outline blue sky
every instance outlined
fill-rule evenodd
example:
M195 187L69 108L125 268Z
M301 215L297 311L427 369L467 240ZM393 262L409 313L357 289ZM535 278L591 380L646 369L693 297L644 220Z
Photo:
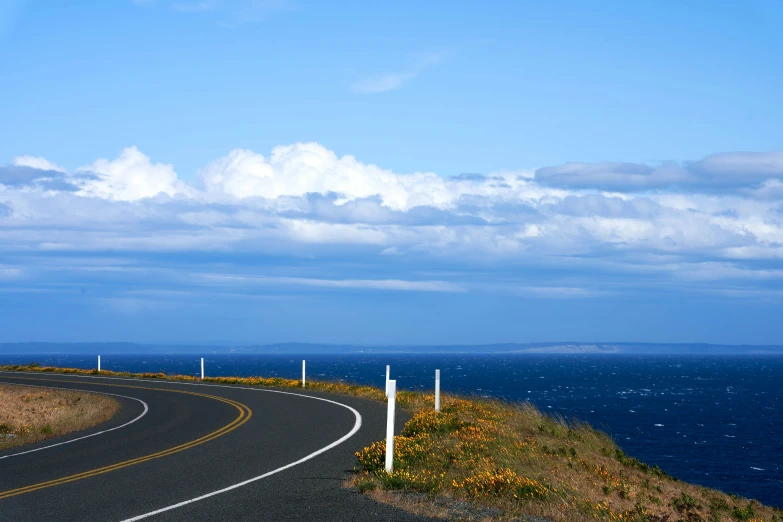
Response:
M783 343L783 328L777 319L783 297L783 64L783 4L775 1L713 2L344 2L336 3L278 0L140 0L45 2L12 0L0 6L0 248L0 341L179 341L217 339L258 342L465 343L576 340L675 342Z

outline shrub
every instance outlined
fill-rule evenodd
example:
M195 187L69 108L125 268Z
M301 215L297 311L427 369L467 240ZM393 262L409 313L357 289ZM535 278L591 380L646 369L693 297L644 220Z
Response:
M412 472L405 469L394 469L392 473L388 473L384 472L377 475L384 487L391 490L406 490L421 493L432 494L441 491L444 474L437 474L426 469L416 472Z
M412 437L424 434L442 434L456 431L467 424L459 419L455 413L439 413L432 410L425 410L415 414L411 420L407 422L401 434L406 437Z
M672 506L680 513L695 509L700 507L695 499L684 492L682 492L680 497L675 497L672 501Z
M727 501L722 497L718 497L717 496L709 498L709 508L711 512L730 511L730 508Z
M497 469L497 470L481 472L466 478L462 482L453 481L452 486L454 491L465 496L474 498L510 496L519 499L530 499L541 500L546 498L550 492L548 487L534 480L519 476L512 470L508 468Z
M357 480L355 484L359 492L363 494L374 490L378 487L375 481L367 479L360 479L362 480Z
M426 436L416 437L394 436L394 451L393 470L407 469L413 464L421 461L427 457L432 445L431 440ZM387 475L385 471L385 440L375 442L355 454L363 470L383 477Z
M755 513L752 502L749 502L745 508L740 508L734 505L732 512L732 516L736 519L740 521L745 521L749 520L754 517Z

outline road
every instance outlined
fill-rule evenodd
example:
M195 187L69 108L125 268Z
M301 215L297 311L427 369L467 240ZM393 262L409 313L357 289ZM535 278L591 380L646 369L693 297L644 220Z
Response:
M0 372L0 382L72 389L114 394L123 407L113 419L89 430L0 452L0 521L115 521L148 520L157 522L205 520L420 521L428 520L376 502L342 485L355 463L354 452L385 436L385 406L362 399L325 394L191 383L51 374Z

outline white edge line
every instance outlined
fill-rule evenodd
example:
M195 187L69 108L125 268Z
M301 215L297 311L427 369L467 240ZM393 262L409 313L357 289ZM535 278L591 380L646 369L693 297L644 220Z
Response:
M259 388L202 383L179 382L166 379L123 378L66 374L60 374L56 372L14 372L0 371L2 373L39 375L43 374L54 375L65 375L75 378L86 378L112 380L156 382L171 384L178 384L196 386L216 387L284 394L319 400L341 406L351 411L355 416L356 421L351 431L339 439L324 447L298 460L263 474L233 485L175 504L121 521L122 522L133 522L147 518L236 489L278 473L307 461L337 446L352 437L362 427L362 418L359 412L348 405L324 398L297 393Z
M150 512L127 519L121 522L133 522L157 515L164 512L172 510L242 487L251 483L268 477L305 462L335 447L351 437L360 429L362 422L361 416L356 410L351 407L335 401L304 395L302 396L327 401L347 408L353 412L356 418L356 421L352 430L341 438L322 448L298 460L263 474L244 481L213 492ZM294 393L284 392L279 392L294 395L300 395ZM272 390L257 390L260 391L274 391Z
M7 384L11 385L64 390L73 391L79 391L85 393L93 393L120 397L137 401L143 405L144 409L140 415L128 422L119 426L101 431L88 435L49 445L33 449L8 455L0 456L0 460L27 454L67 444L92 437L103 434L126 427L134 423L146 415L149 410L147 403L140 399L123 395L102 392L98 392L90 390L81 390L70 388L65 388L49 386L44 386L13 383L2 381L0 384Z

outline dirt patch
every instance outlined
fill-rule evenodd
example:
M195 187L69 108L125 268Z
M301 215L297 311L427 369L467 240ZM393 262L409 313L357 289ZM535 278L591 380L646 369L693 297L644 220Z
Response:
M113 417L120 409L119 403L112 398L102 395L83 392L0 384L0 451L11 448L85 429L106 421Z

